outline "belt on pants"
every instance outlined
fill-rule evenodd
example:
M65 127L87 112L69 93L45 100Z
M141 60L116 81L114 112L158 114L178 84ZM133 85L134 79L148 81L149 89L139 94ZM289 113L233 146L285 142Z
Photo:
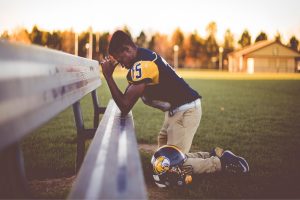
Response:
M201 105L201 101L199 98L197 99L196 100L189 103L184 104L178 107L168 111L170 117L171 116L172 116L176 113L181 111L185 111L192 108L196 108L200 106Z

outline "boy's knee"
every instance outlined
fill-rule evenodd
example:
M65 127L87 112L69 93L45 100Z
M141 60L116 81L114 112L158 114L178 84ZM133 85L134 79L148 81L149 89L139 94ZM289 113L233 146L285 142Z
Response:
M167 135L159 134L158 137L158 147L160 147L167 144Z

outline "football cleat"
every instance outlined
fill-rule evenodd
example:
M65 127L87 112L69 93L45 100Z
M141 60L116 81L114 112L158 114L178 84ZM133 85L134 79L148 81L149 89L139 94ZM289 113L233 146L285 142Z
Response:
M243 157L237 156L230 151L229 150L225 150L227 151L224 151L221 157L220 157L222 169L228 172L233 173L245 173L249 172L249 166L247 162Z

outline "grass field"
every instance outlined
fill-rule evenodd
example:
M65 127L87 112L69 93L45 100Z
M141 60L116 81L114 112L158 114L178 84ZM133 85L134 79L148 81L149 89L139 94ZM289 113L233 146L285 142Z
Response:
M233 176L223 173L199 175L194 177L193 183L190 187L179 190L161 190L153 186L151 175L150 154L146 152L141 152L145 177L147 185L151 190L150 199L176 198L185 199L210 198L300 198L300 115L300 74L264 74L252 75L194 71L185 70L180 72L187 82L203 96L202 104L203 114L200 126L193 141L192 151L202 150L207 151L216 146L221 146L245 157L250 165L250 173L245 176ZM76 132L71 107L25 139L23 143L26 170L29 180L63 177L69 177L74 175L76 140ZM133 110L137 137L139 143L155 144L157 135L163 121L163 113L145 106L140 100ZM87 96L81 103L86 127L91 127L93 119L91 97ZM107 86L104 82L99 91L99 95L102 105L106 105L111 97ZM33 195L45 198L64 198L68 193L68 189L52 193L40 194ZM117 84L122 88L126 88L126 82L122 77L124 72L120 71L116 73Z

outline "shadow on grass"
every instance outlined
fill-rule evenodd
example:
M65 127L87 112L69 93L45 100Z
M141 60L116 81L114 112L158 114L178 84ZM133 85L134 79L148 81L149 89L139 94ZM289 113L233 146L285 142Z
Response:
M257 168L252 169L250 164L250 174L243 174L239 175L220 172L211 174L193 175L193 183L187 187L181 188L170 188L168 189L158 188L155 184L152 177L152 166L150 162L151 154L141 151L141 156L145 179L149 195L149 199L209 199L220 198L224 199L241 198L253 198L257 199L266 198L270 199L279 198L299 198L300 194L298 180L297 178L285 177L281 175L275 177L270 173L264 173Z

